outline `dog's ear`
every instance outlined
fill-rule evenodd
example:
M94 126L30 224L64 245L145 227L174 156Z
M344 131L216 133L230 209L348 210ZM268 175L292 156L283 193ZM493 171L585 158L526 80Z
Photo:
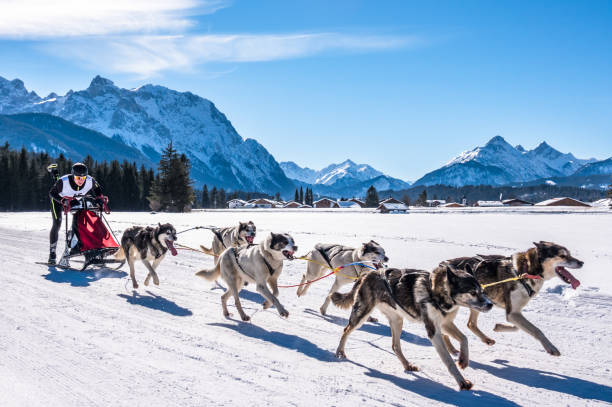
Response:
M470 264L468 262L465 266L465 270L468 274L473 275L473 270Z
M158 223L158 227L161 227L161 223L159 221Z
M446 267L446 271L447 277L449 282L454 281L456 278L456 276L451 266L447 264Z
M453 303L452 299L450 295L450 282L455 277L451 269L448 265L442 265L436 268L432 274L432 294L437 297L439 303L446 308L449 308Z

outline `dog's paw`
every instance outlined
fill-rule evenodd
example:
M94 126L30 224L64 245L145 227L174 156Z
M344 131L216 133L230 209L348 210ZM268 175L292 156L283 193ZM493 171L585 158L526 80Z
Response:
M320 313L325 316L326 314L326 309L324 308L320 308Z
M266 301L263 304L263 308L264 310L269 308L273 305L270 302Z
M139 287L138 283L134 282L133 283L133 288L136 289Z
M369 318L368 316L368 322L375 323L379 322L378 321L378 319L370 316Z
M487 337L482 340L485 344L486 344L490 346L494 345L496 342L496 341L490 338Z
M149 280L147 279L144 281L144 285L147 286L149 285Z
M338 350L335 355L337 358L341 359L345 359L347 358L345 352L342 350Z
M467 368L469 364L469 358L463 355L460 355L458 360L457 363L460 368L463 369Z
M464 379L460 384L460 390L469 390L473 387L473 383L471 381L467 380Z
M419 371L419 367L415 365L409 363L406 365L404 365L404 371L407 372L412 372Z
M561 355L560 351L555 347L556 346L550 345L550 347L546 348L546 350L550 355L555 356L559 356Z
M280 316L284 318L288 318L289 314L285 309L283 309L279 311Z
M242 321L246 322L250 321L251 318L247 315L242 315L244 316L241 316Z

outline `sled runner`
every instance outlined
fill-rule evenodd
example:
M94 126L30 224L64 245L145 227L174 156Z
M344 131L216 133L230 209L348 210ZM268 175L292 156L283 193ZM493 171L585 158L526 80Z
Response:
M107 257L114 255L121 246L104 217L103 213L110 213L105 203L88 196L75 196L70 207L73 218L73 230L68 230L68 211L65 212L66 219L66 247L61 259L57 264L58 267L68 269L76 269L70 266L70 260L81 256L85 258L82 263L81 272L91 265L98 266L117 265L117 270L126 262ZM74 200L78 201L76 206Z

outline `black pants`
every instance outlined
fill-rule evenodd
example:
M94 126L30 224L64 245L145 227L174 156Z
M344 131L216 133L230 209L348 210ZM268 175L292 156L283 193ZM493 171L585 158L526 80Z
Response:
M64 215L62 206L58 203L52 200L51 201L51 214L53 223L50 232L50 245L51 251L55 251L57 243L58 237L58 233L62 223L62 218ZM77 213L73 214L72 227L73 232L76 233L77 227Z

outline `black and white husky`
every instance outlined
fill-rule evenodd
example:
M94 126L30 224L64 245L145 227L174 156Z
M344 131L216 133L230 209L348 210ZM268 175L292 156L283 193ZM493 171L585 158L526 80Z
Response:
M541 331L523 316L521 311L528 303L541 289L545 281L558 277L575 289L581 284L566 268L577 269L583 267L583 262L573 257L568 249L560 245L550 242L541 241L527 251L515 253L510 257L495 255L486 255L458 258L445 261L441 265L447 264L456 268L464 268L474 275L480 284L486 284L496 282L525 273L539 277L539 279L528 279L512 281L488 287L483 290L495 305L505 310L507 320L511 325L499 323L495 325L494 332L508 332L522 330L539 341L547 352L554 356L559 356L560 352ZM478 328L477 321L479 314L478 310L471 309L467 327L480 338L485 344L492 345L496 342L487 336ZM452 346L448 346L452 352Z
M250 317L245 314L242 308L238 294L246 282L255 283L257 291L266 299L262 307L266 309L273 305L282 317L288 317L288 313L279 301L277 297L279 293L277 281L282 271L284 260L292 260L297 248L291 235L270 233L263 241L255 245L232 247L225 250L212 270L201 270L195 274L212 282L221 276L226 283L228 288L221 298L223 313L226 318L231 315L227 308L227 300L233 295L236 307L243 321L249 321Z
M373 271L362 276L354 285L351 291L345 294L335 293L331 296L334 304L342 308L349 308L352 304L352 311L336 352L337 357L346 358L344 349L347 338L354 330L360 327L374 309L378 309L388 318L392 334L392 348L406 371L417 371L417 367L408 362L402 353L400 339L404 319L424 324L428 336L446 367L457 382L461 390L469 390L472 386L471 382L463 378L447 349L443 340L443 334L448 334L461 342L461 353L458 363L461 368L465 368L469 359L468 352L467 338L458 330L453 321L460 306L472 308L484 312L489 311L493 305L483 293L479 284L473 276L462 270L455 270L448 266L439 266L432 273L422 270L389 268L381 271Z
M178 255L173 242L177 240L175 228L169 223L165 224L159 224L155 227L144 227L136 226L126 229L123 234L121 240L121 248L114 257L119 260L126 259L130 268L130 275L134 288L139 288L135 276L134 262L139 259L149 271L144 283L147 286L152 277L154 284L159 285L159 280L156 270L168 250L170 251L173 256Z
M376 242L372 240L363 244L358 248L347 247L339 244L316 244L314 249L309 252L305 257L310 260L307 265L307 271L303 274L300 285L297 291L298 298L305 295L310 285L305 283L316 279L323 276L325 272L337 267L354 263L364 263L366 267L357 264L346 267L335 274L335 280L324 302L320 308L320 312L325 315L333 293L337 292L342 286L353 282L364 272L370 271L373 267L377 269L382 268L384 263L388 262L388 258L385 253L385 250Z
M256 233L256 227L252 221L247 222L240 222L237 226L221 228L214 228L210 230L214 235L211 248L200 245L203 252L216 257L215 263L218 259L218 256L226 249L230 247L237 247L239 246L253 244Z

